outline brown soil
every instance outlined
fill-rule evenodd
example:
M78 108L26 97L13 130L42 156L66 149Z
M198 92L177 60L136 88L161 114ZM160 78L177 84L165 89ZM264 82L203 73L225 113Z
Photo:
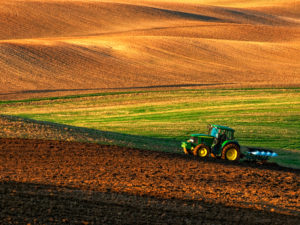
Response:
M243 162L231 163L219 160L201 160L183 155L139 150L119 147L94 144L54 141L15 139L0 139L0 224L133 224L285 224L298 224L300 220L299 189L300 171L281 167L275 165L251 165Z
M8 1L0 0L0 100L22 99L107 91L147 88L229 88L252 87L300 87L300 4L290 0L266 2L267 7L259 1L246 4L247 1L196 1L192 0L156 1L147 1L118 0L102 1L70 0L66 1L54 0L14 0Z

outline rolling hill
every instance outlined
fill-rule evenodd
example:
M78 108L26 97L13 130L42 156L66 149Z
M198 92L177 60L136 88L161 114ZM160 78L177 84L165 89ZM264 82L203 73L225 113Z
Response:
M69 93L104 91L115 89L160 88L197 86L201 87L220 86L225 87L300 86L300 18L299 1L259 1L149 1L41 1L0 1L0 99L28 98L34 96L64 95Z

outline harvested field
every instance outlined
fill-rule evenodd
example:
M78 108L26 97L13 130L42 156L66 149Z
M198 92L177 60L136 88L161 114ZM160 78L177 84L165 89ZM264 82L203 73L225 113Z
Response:
M300 83L300 25L299 2L290 0L266 1L167 1L163 0L159 1L91 1L75 0L63 1L31 0L29 1L0 1L0 99L19 99L87 93L103 91L130 89L204 88L217 87L298 87Z
M101 223L112 224L235 224L296 224L300 221L299 190L300 170L283 168L276 165L252 165L244 163L229 163L222 161L210 160L204 161L180 155L102 145L71 142L16 139L0 139L0 193L1 205L0 222L8 224L59 224L63 223L84 224L97 224Z

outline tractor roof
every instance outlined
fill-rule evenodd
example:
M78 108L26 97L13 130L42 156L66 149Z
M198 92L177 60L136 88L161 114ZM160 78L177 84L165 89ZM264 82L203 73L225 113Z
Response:
M191 134L191 137L200 137L198 136L205 137L212 137L210 135L204 134Z
M212 125L210 126L214 127L218 129L232 131L234 132L235 130L229 127L220 125Z

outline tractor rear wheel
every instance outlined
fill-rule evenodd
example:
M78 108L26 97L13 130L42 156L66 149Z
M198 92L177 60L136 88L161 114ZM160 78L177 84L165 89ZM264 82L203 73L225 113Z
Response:
M227 145L223 148L222 153L222 154L221 158L224 159L231 161L238 161L240 158L241 152L240 154L240 149L239 145L232 143Z
M207 145L203 144L198 144L200 145L197 145L193 151L193 154L196 156L203 158L208 157L210 154L210 149Z

